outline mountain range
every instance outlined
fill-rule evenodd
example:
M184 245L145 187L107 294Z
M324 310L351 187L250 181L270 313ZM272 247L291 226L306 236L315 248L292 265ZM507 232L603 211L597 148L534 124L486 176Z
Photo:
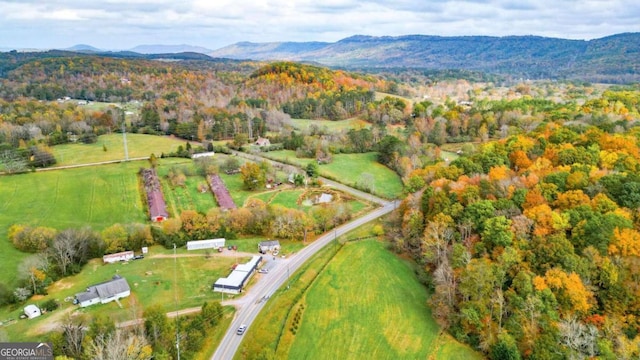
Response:
M468 70L526 79L563 79L598 82L627 83L640 81L640 33L623 33L592 40L574 40L533 36L510 36L502 37L480 36L464 36L448 37L421 35L391 36L380 37L357 35L334 42L279 42L261 43L241 42L215 50L189 45L141 45L125 51L107 51L83 44L63 50L117 57L170 58L186 60L210 60L214 58L267 61L284 60L316 63L327 66L350 69L377 70L417 69L424 70Z
M380 68L392 69L409 68L438 70L451 69L463 69L535 79L574 79L610 82L634 82L640 80L640 33L624 33L589 41L527 36L509 36L505 37L471 36L449 37L414 35L394 37L353 36L333 43L307 42L255 43L241 42L210 52L209 56L239 59L308 61L334 67L371 69Z

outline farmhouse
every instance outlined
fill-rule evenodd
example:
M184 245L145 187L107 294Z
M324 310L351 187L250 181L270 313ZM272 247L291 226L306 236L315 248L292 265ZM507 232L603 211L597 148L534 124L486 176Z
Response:
M135 255L133 251L126 251L124 252L116 253L103 256L103 262L106 263L113 263L121 261L127 261L133 259Z
M187 250L191 250L210 249L210 248L217 249L225 246L225 238L220 238L218 239L213 239L193 241L187 241Z
M278 250L280 249L280 245L278 240L270 240L268 241L263 241L258 244L258 251L263 254L267 252L272 251Z
M239 265L225 278L220 278L213 284L213 291L227 293L237 294L241 293L245 284L255 272L259 264L262 260L262 256L253 256L249 262Z
M270 141L268 138L264 138L260 137L255 141L255 145L260 146L268 146L270 145Z
M113 301L126 297L130 295L130 288L128 282L123 278L118 275L115 275L112 280L106 282L91 286L84 292L76 294L74 304L78 304L82 307L86 307L95 304L100 303L104 304Z
M30 319L41 316L41 311L36 305L30 304L31 305L27 305L24 309L24 314Z

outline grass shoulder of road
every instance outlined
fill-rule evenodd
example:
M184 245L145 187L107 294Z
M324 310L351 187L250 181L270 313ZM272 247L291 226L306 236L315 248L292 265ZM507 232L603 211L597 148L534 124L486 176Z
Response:
M212 291L211 286L218 278L227 276L234 262L247 262L250 257L215 256L206 257L203 253L191 254L196 256L180 256L174 259L172 255L156 257L153 255L165 255L167 251L155 245L144 259L121 263L103 264L101 259L91 260L79 274L59 280L48 287L48 295L35 297L25 303L0 309L0 320L17 319L15 323L5 327L10 341L38 341L55 327L57 314L67 312L86 315L90 318L99 313L108 313L110 318L117 322L121 322L137 318L150 306L159 306L166 312L187 308L199 306L207 301L220 300L219 294ZM116 274L126 279L131 288L131 296L120 300L121 308L114 302L81 308L64 299L72 298L76 294L82 292L89 286L109 280ZM61 304L61 308L37 318L29 320L18 319L25 304L40 304L54 298ZM177 295L177 305L174 301Z
M74 165L116 160L121 160L125 158L123 135L119 133L100 135L94 144L85 144L77 143L58 145L51 148L57 161L56 166ZM186 146L187 141L173 137L142 134L126 133L128 156L130 158L145 157L149 156L153 153L159 158L162 153L168 153L176 151L179 145Z
M232 322L236 311L235 307L231 306L224 306L223 310L224 314L222 320L218 324L208 335L204 341L204 345L199 353L195 355L194 360L206 360L211 359L216 349L221 342L225 334L225 330L228 329Z
M286 336L285 327L292 308L304 294L306 289L324 266L336 252L338 248L337 243L326 247L315 255L299 270L292 274L289 282L290 289L282 288L275 293L265 305L260 314L252 324L245 335L238 352L236 352L235 359L245 359L249 356L264 353L275 354L282 335ZM288 358L279 356L275 358Z
M365 358L388 359L482 359L481 355L442 332L433 319L427 305L428 291L417 279L412 264L387 250L386 244L377 240L364 240L355 242L347 242L344 246L330 245L317 254L300 270L292 276L290 289L280 289L269 301L247 333L235 358L244 359L251 355L264 353L278 358L335 359L360 359ZM372 223L337 239L341 241L366 236L371 232Z
M329 164L320 165L319 169L320 175L340 182L352 186L357 184L362 180L362 173L368 173L372 175L374 180L374 192L386 198L396 198L402 195L403 188L402 179L392 170L381 164L376 161L377 153L371 152L369 153L345 154L337 154L333 155L333 161ZM261 156L274 160L292 164L302 167L306 167L306 165L315 159L305 159L297 158L294 151L285 150L262 153Z

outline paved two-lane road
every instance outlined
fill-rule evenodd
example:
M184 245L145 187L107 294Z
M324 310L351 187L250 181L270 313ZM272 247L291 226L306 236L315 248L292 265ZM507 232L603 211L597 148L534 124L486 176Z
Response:
M393 211L398 204L394 202L383 202L384 206L341 226L319 238L296 254L286 259L277 259L277 265L245 294L246 302L238 310L235 317L212 358L216 360L228 360L233 358L243 337L236 334L236 329L242 324L248 324L250 329L252 323L266 303L260 300L264 297L269 297L288 280L288 276L296 271L318 251L337 237Z

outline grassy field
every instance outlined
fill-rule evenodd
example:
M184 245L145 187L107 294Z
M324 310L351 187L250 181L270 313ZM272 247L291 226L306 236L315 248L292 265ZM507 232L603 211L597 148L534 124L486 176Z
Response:
M375 193L388 198L395 198L401 196L403 187L401 179L395 172L376 161L376 153L370 153L348 154L339 154L333 155L333 161L329 164L319 166L321 176L325 176L331 178L348 185L355 185L360 179L362 173L368 173L373 176ZM297 158L294 151L286 150L281 150L264 153L263 156L277 160L292 163L303 167L313 160Z
M426 304L428 297L426 289L417 281L411 267L388 251L383 243L376 241L363 241L355 243L348 243L323 271L306 293L300 325L288 355L292 358L318 359L322 358L353 359L371 358L380 359L426 359L438 353L435 345L441 333ZM473 358L474 353L465 347L459 346L449 350L447 359Z
M320 129L325 129L329 132L337 132L345 130L354 129L367 128L371 127L371 124L359 119L350 119L337 121L325 120L296 119L291 120L293 125L295 129L299 130L304 131L308 130L311 125L315 125Z
M137 172L139 167L147 165L147 161L105 165L98 167L70 169L6 176L0 177L0 244L0 267L7 280L15 279L18 264L26 255L15 250L7 238L7 229L14 224L27 224L33 226L44 226L62 229L89 226L98 231L115 223L146 222L146 216L138 189Z
M28 303L41 303L53 297L62 303L62 307L54 312L32 320L20 320L5 328L11 341L37 341L47 332L56 315L75 310L90 316L107 311L110 318L117 322L129 320L139 316L148 306L160 305L165 311L174 311L176 307L174 294L177 290L177 307L181 309L202 305L205 301L220 300L220 294L212 291L211 286L217 278L228 275L231 266L237 259L233 257L223 257L214 255L210 258L191 254L175 259L160 252L159 257L154 257L155 247L145 259L123 263L103 265L101 259L92 260L80 274L60 280L48 288L50 295ZM116 273L126 278L131 288L131 296L121 300L123 307L119 308L115 302L80 308L63 300L82 291L91 285L108 280ZM0 321L11 318L16 319L22 310L22 305L15 309L3 308L0 312ZM179 286L175 288L174 273L174 263L176 271L176 279ZM239 257L239 262L246 262L248 258Z
M281 289L272 297L246 335L236 359L242 359L244 354L256 354L264 352L277 358L310 359L482 359L480 355L440 331L427 306L428 294L416 277L411 264L388 251L385 244L376 240L347 243L344 247L331 245L314 257L304 268L293 275L290 289ZM338 239L339 241L369 235L371 224ZM296 334L291 331L295 317L299 318Z
M57 162L56 166L81 164L115 160L121 160L125 158L122 134L111 134L100 136L95 144L67 144L55 146L52 149ZM185 146L186 141L177 138L156 136L143 134L131 134L127 133L127 146L129 158L146 157L153 153L159 157L162 152L167 153L176 151L179 145ZM103 151L105 146L108 151Z
M446 161L452 161L456 160L459 156L456 152L441 150L440 154L440 158L441 158Z

